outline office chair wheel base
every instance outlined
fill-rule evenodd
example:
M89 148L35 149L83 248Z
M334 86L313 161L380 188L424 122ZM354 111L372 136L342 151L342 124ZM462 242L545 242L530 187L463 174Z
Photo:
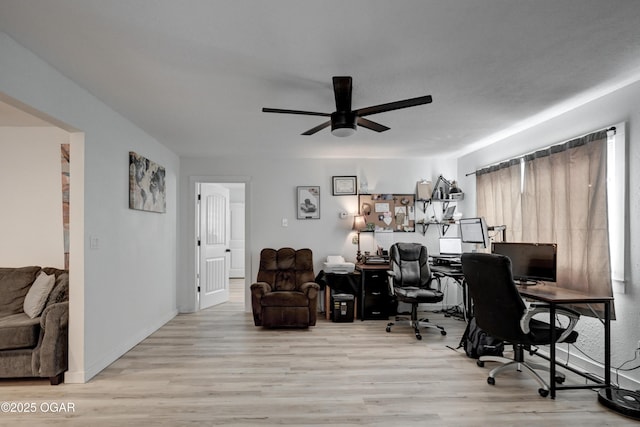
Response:
M539 390L538 388L538 393L539 393L541 397L547 397L549 394L549 390L546 390L542 388L540 388Z
M441 330L440 332L442 336L444 336L448 333L444 330Z
M487 379L487 383L490 385L495 385L495 378L491 377L488 377Z
M386 332L389 333L391 332L391 327L389 326L386 327Z
M565 380L565 377L563 376L556 376L555 378L555 382L558 384L563 384Z
M416 339L418 340L422 340L422 336L420 334L416 334Z
M485 365L485 363L483 361L477 360L476 363L478 367L484 367Z

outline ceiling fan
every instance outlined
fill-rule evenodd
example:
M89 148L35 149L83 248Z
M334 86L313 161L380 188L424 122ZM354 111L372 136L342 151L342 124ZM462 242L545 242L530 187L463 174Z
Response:
M336 111L332 113L327 113L271 108L263 108L262 112L321 116L330 117L330 120L323 123L301 134L304 135L311 135L331 125L331 131L333 135L343 137L351 135L356 131L358 125L377 132L383 132L391 128L364 118L364 116L431 103L433 98L429 95L362 108L354 110L351 109L352 93L352 78L349 76L333 76L333 83L336 107Z

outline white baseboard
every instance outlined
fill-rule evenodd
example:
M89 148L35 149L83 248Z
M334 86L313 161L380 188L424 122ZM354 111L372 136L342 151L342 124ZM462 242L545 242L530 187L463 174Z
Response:
M85 371L67 371L65 374L65 383L72 384L79 384L86 383L119 358L168 322L178 314L178 310L172 310L153 324L142 330L132 338L122 343L104 356L85 367Z

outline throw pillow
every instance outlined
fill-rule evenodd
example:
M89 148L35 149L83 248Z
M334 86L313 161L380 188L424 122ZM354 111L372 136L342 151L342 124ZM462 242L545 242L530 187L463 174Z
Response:
M55 276L41 272L38 276L29 290L25 298L23 307L25 313L32 319L39 316L43 310L48 297L55 283Z

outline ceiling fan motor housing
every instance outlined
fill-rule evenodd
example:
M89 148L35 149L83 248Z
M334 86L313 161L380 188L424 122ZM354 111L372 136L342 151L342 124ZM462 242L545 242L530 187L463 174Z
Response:
M336 111L331 114L331 131L333 135L338 136L343 136L343 137L351 135L356 132L356 114L352 111Z

